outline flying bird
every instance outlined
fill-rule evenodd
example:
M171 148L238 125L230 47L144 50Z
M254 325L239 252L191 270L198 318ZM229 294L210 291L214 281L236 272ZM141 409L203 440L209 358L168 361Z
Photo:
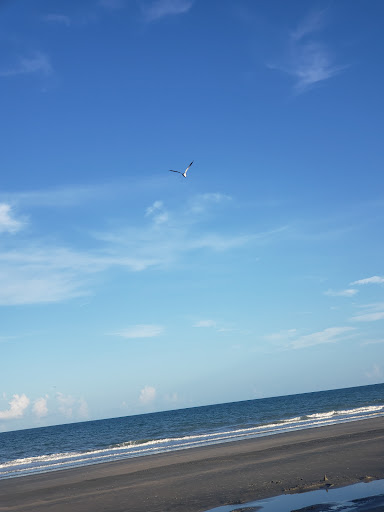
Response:
M193 161L192 161L183 173L180 171L173 170L169 170L169 172L173 172L180 173L185 179L187 176L187 172L192 165L193 163Z

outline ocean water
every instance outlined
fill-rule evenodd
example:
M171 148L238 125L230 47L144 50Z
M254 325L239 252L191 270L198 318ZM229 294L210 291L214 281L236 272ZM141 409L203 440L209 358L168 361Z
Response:
M237 402L140 415L0 433L0 479L87 465L201 446L264 436L295 430L311 428L343 422L356 421L384 415L384 384Z

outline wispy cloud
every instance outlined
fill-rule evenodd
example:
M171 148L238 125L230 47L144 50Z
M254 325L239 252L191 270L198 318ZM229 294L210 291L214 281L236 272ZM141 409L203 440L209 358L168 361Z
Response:
M148 216L152 217L155 224L161 224L165 222L169 219L169 215L167 211L165 209L162 201L155 201L152 205L147 208L146 211L145 215Z
M0 251L0 305L11 305L55 302L88 294L85 288L86 276L92 268L86 269L87 264L92 265L89 255L72 252L66 249L43 247L28 247L24 245L18 249L10 251ZM66 263L65 259L65 253L70 258Z
M325 14L326 14L324 10L320 10L316 11L313 11L306 16L303 20L301 20L297 27L291 34L291 38L296 41L299 41L305 37L310 36L314 33L323 29L325 24Z
M358 290L350 288L348 289L346 289L337 291L330 289L324 292L324 295L338 297L336 296L345 297L351 297L355 296L358 292Z
M14 218L11 205L4 203L0 203L0 233L4 232L15 233L20 230L24 226L23 222Z
M152 206L147 207L146 211L146 215L149 216L158 211L163 209L163 202L158 200L151 205Z
M61 301L89 294L97 275L110 269L119 267L132 272L139 272L148 269L167 269L176 264L193 264L197 257L189 259L184 257L193 252L195 257L199 251L225 252L239 249L250 244L261 246L271 243L280 238L286 228L280 228L258 233L233 233L224 226L220 226L220 231L207 229L207 219L183 204L169 211L161 200L157 200L144 210L142 222L137 225L89 233L83 233L82 248L78 250L66 244L56 245L31 235L31 230L22 238L17 235L17 229L21 229L22 225L14 216L9 204L5 203L0 220L0 230L14 231L15 235L7 238L7 246L0 247L0 305L28 304ZM81 199L92 198L95 191L86 189L75 192L75 200L67 189L52 195L44 191L28 194L16 194L12 199L19 207L29 205L43 205L50 206L55 197L57 204L67 205L81 203ZM209 196L206 200L216 204L221 201L221 195Z
M56 302L77 297L88 295L92 276L113 267L122 267L134 272L141 271L156 264L160 265L158 260L151 261L140 255L131 256L122 250L118 253L107 247L100 251L75 251L66 247L52 247L41 245L24 245L17 249L0 252L0 305L11 305Z
M276 64L271 64L267 67L285 72L295 78L294 90L298 94L304 93L316 84L323 82L333 77L346 69L347 66L335 64L333 52L321 41L314 39L313 35L325 26L324 11L314 11L298 25L297 29L291 33L288 42L289 51L286 58L283 62Z
M352 282L351 285L357 285L376 284L384 284L384 277L377 276L373 276L371 277L362 279Z
M352 317L352 320L360 322L369 322L376 321L384 319L384 311L380 311L382 312L377 312L367 313L360 315L359 315Z
M28 397L24 394L20 395L14 394L12 399L9 402L9 408L6 410L0 411L0 420L8 420L20 418L23 416L25 411L29 405L30 401Z
M63 246L50 246L41 242L32 244L16 244L14 249L0 251L0 305L8 305L56 302L89 294L94 275L112 268L120 267L133 272L139 272L151 268L166 268L180 260L183 255L191 251L206 250L221 252L237 249L253 241L259 243L257 236L247 235L238 236L229 234L195 234L177 226L169 226L159 229L164 224L158 224L154 228L130 229L120 232L98 233L98 240L101 244L100 248L79 251ZM263 237L262 243L267 243Z
M49 23L54 24L64 25L68 27L71 25L71 19L69 16L61 14L51 13L49 14L43 15L41 19L45 22Z
M351 338L353 336L352 332L356 329L352 327L330 327L332 328L327 328L322 331L316 332L306 335L300 336L292 341L291 340L290 347L294 349L299 349L322 344L333 343L339 342L339 341Z
M48 56L40 52L36 52L28 57L20 57L16 65L8 69L0 71L0 77L9 77L19 75L39 74L45 76L51 75L53 73L53 69L51 65L50 60Z
M345 69L345 66L334 65L332 56L329 50L321 43L313 42L301 46L293 55L292 67L287 71L297 78L295 89L298 94L304 92L317 83L322 82L331 78L338 74Z
M130 228L105 233L101 232L95 233L95 237L114 246L117 251L131 251L141 256L148 266L167 266L176 261L189 252L205 249L216 251L226 251L244 246L252 242L262 245L272 241L276 236L277 232L281 232L281 228L265 232L257 233L233 234L226 231L218 232L205 229L205 217L201 217L197 212L185 205L178 209L168 210L162 201L157 200L146 209L145 215L150 223L138 229ZM192 199L190 204L195 203Z
M359 307L365 312L360 314L356 315L351 318L352 321L363 322L369 322L376 321L384 319L384 303L378 302L379 303L367 304Z
M143 14L146 20L150 22L158 20L163 17L181 14L185 13L190 10L193 4L193 0L157 0L149 2L146 0L141 4Z
M113 335L129 339L142 338L149 338L156 337L160 335L164 332L164 327L160 325L144 324L139 324L130 326L119 331L112 333Z

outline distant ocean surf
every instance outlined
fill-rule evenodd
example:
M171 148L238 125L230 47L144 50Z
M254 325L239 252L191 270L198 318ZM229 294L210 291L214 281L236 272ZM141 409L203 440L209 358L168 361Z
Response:
M141 415L0 433L0 479L9 478L123 459L263 436L339 423L384 416L384 384L367 386L221 404Z

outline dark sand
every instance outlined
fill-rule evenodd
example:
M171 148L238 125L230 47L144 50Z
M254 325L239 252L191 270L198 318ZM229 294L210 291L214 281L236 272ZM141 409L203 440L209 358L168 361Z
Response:
M288 492L300 492L328 486L341 486L372 479L384 479L384 417L293 432L266 437L125 460L0 481L0 511L39 512L198 512L226 504L243 503Z

